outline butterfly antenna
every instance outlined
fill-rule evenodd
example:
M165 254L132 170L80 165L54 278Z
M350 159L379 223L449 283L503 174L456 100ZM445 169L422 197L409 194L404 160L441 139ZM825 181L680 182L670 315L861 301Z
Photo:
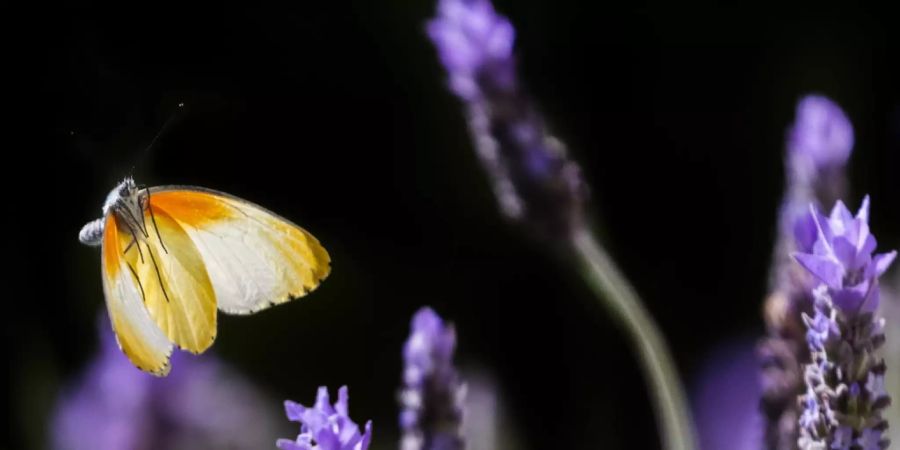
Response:
M178 116L178 113L183 110L185 104L181 102L177 104L177 109L171 114L151 141L143 151L138 159L138 162L142 162L149 154L160 137L168 130L170 126Z

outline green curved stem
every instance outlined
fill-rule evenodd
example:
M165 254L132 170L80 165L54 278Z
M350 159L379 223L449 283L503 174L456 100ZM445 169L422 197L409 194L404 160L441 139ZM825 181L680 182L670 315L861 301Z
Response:
M597 295L602 304L620 319L640 357L641 364L650 387L651 397L654 402L657 420L661 427L662 447L668 450L693 450L697 448L691 415L676 367L659 329L631 286L590 232L580 227L572 235L571 242L578 257L581 274Z

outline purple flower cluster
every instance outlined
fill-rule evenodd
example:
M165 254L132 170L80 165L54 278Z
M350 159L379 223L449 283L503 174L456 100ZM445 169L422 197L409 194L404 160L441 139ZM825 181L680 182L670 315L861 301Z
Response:
M300 433L295 440L281 439L277 440L277 447L282 450L367 450L371 440L371 421L367 421L362 432L359 427L349 416L349 399L348 390L345 385L338 390L338 401L331 405L327 388L323 386L318 389L317 398L314 406L310 408L291 401L285 401L285 408L287 416L290 420L302 423Z
M884 273L896 256L896 252L874 254L876 243L868 228L869 202L867 197L855 217L839 201L827 218L813 208L811 219L815 226L817 238L810 253L795 253L798 262L821 283L814 290L814 315L804 317L807 329L806 337L811 357L804 371L805 391L801 403L803 410L799 419L800 433L798 443L801 449L833 448L838 449L881 449L887 447L887 441L881 437L888 424L882 417L882 410L891 402L884 388L885 363L875 352L884 342L884 319L875 317L879 301L878 277Z
M456 335L452 325L445 325L441 319L432 309L426 307L419 310L412 319L410 335L403 348L403 354L405 365L403 375L404 386L400 394L400 401L403 408L400 417L400 423L403 434L401 446L402 450L447 450L462 449L464 445L461 428L465 390L452 363L456 342Z
M99 327L101 335L101 351L79 381L62 393L52 423L52 448L60 450L182 449L205 448L257 449L270 443L275 430L276 417L270 412L267 399L261 397L255 388L211 356L198 357L184 353L176 353L173 372L166 378L152 377L136 368L121 354L105 315Z
M828 294L835 305L843 311L864 312L873 312L878 308L879 300L878 277L885 272L896 256L896 251L879 254L873 254L877 244L874 236L870 234L868 223L869 211L869 197L866 196L855 218L843 203L838 200L829 217L822 216L814 207L811 212L810 221L815 229L816 238L810 253L798 253L794 255L800 264L828 288Z
M564 144L548 133L541 116L530 99L523 91L517 78L513 49L515 30L506 18L497 14L488 0L439 0L437 16L428 25L427 30L448 73L450 89L467 105L470 132L478 155L489 176L502 211L508 218L526 224L540 235L565 236L583 221L582 210L587 191L577 164L568 157Z
M516 83L512 51L515 34L514 28L506 18L497 14L489 0L441 0L438 5L438 17L430 22L427 27L428 34L438 49L439 57L449 74L451 90L461 98L468 101L475 101L489 93L486 89L513 90Z

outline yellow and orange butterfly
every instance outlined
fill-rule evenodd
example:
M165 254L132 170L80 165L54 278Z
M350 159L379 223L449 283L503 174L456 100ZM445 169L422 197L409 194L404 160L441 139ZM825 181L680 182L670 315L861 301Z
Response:
M246 315L305 295L317 287L330 273L330 257L315 237L303 229L255 204L215 190L185 186L139 187L128 177L110 192L103 206L103 217L84 225L78 237L83 244L101 247L103 285L108 311L119 346L136 367L161 377L169 373L173 345L197 355L211 346L217 334L217 309L228 314Z

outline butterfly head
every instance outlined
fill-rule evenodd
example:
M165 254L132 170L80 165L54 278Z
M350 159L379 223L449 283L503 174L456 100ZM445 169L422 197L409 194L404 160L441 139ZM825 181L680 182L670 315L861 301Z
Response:
M103 206L103 214L105 215L109 213L110 209L115 207L117 204L134 196L138 189L132 177L127 177L109 192Z

